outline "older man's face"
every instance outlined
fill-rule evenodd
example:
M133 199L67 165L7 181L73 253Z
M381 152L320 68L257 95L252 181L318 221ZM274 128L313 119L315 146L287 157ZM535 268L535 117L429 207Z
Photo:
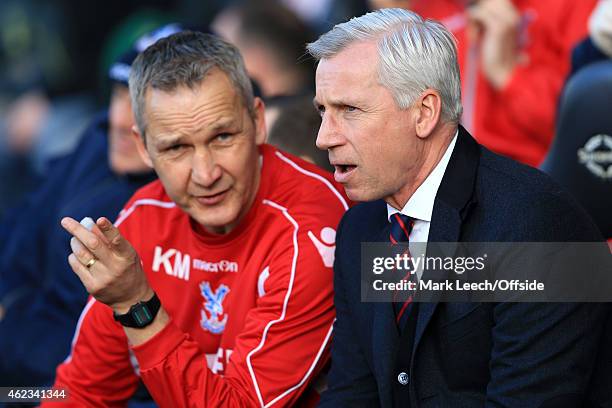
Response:
M265 139L263 104L257 99L255 104L256 118L252 118L227 75L218 70L212 70L196 89L180 88L170 93L153 89L146 92L146 154L159 177L167 193L176 204L207 230L216 233L226 233L232 230L248 211L257 192L260 176L258 147Z
M413 109L399 110L390 91L378 83L378 57L376 43L372 41L353 44L331 58L321 60L317 69L315 104L321 113L322 122L317 139L317 147L328 150L330 162L335 168L335 179L343 185L350 199L357 201L368 201L393 197L409 188L414 181L423 159L415 132Z

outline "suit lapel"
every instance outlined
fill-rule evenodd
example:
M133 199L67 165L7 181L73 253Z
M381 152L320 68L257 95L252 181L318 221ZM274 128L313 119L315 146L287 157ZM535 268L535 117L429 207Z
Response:
M461 221L458 211L444 202L439 202L435 210L437 213L432 219L428 241L433 242L457 242L460 235ZM426 302L420 303L417 323L415 331L415 340L413 343L413 349L412 358L414 359L416 348L420 340L427 325L431 319L439 302ZM454 253L452 246L445 246L444 249L449 253L439 255L452 257ZM428 256L431 256L430 252L428 246Z
M428 242L446 242L455 243L460 240L462 223L471 208L476 202L474 189L479 161L480 147L463 127L459 125L459 134L455 147L436 196L428 238ZM420 303L413 347L412 360L415 356L417 348L425 330L433 315L439 302ZM454 256L454 250L452 246L444 248L447 253L441 254L445 256Z

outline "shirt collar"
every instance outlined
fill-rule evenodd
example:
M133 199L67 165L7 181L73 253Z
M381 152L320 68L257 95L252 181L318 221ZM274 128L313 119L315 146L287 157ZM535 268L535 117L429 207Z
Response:
M458 130L447 148L442 158L433 170L410 198L401 211L387 204L388 220L394 214L399 212L416 220L430 222L433 210L435 198L456 143L458 135Z

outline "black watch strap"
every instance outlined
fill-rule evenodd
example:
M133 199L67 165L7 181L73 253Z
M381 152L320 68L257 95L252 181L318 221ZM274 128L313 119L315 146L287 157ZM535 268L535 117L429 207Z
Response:
M149 301L142 301L132 305L127 313L121 315L114 312L114 319L124 326L126 327L141 328L145 327L152 323L160 309L161 303L155 292L153 296Z

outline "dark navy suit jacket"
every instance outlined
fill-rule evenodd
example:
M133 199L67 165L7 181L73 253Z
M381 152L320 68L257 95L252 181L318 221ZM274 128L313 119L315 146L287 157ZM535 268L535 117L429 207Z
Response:
M411 407L579 407L593 370L605 310L602 304L564 303L421 303L419 307L409 377ZM458 139L435 200L428 242L502 242L599 241L602 237L588 215L546 176L538 171L494 154L477 144L464 129L460 128ZM360 242L385 241L387 222L386 204L382 201L358 204L347 212L338 229L334 279L337 316L332 347L332 364L327 391L322 396L321 407L393 406L393 390L398 374L395 369L400 339L391 303L368 303L360 301Z

